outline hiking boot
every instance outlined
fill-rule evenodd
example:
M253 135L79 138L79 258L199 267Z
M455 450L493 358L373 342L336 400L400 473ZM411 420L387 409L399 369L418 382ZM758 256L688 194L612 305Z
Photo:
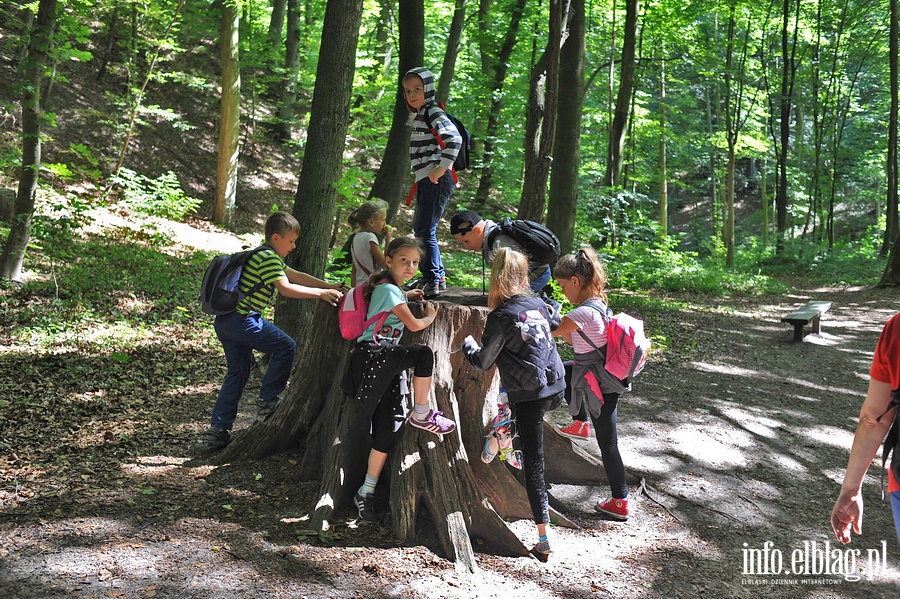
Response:
M446 277L442 277L438 285L440 290L443 291L447 289Z
M267 401L258 400L256 403L257 411L257 415L256 420L261 422L265 421L275 412L280 401L280 397L276 397L275 399Z
M425 420L417 420L414 415L409 418L409 423L414 427L440 435L451 433L456 430L456 426L455 422L447 418L443 417L442 412L431 410L428 416Z
M373 522L377 521L377 517L374 506L374 494L370 493L363 496L357 492L354 498L354 502L358 510L359 516L362 519L369 522Z
M422 287L425 299L435 299L440 295L441 291L439 283L430 283Z
M542 541L534 545L530 552L536 558L543 563L546 563L549 559L551 552L549 541Z
M619 521L625 521L629 518L628 499L610 498L595 505L595 510L608 518Z
M576 440L586 440L590 438L590 422L575 420L569 425L558 429L561 435Z
M227 446L231 439L230 431L217 427L210 427L201 437L200 442L201 448L210 451L215 451L220 450Z

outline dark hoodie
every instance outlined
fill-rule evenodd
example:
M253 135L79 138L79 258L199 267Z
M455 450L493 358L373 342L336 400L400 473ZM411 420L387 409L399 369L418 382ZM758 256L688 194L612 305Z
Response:
M423 67L416 67L408 71L404 77L411 74L417 75L423 80L424 102L422 108L416 112L410 141L410 157L416 181L424 180L433 168L438 165L450 170L462 145L462 138L453 123L435 101L434 75ZM445 144L443 151L429 128L424 116L425 111L428 111L432 126ZM411 111L415 110L407 104Z

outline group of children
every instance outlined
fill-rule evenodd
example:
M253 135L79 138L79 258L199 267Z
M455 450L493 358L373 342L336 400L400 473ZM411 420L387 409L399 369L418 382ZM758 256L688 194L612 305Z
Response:
M407 303L436 296L444 283L444 272L436 240L436 229L453 187L449 172L460 137L446 115L439 109L431 113L432 124L445 143L439 148L431 129L414 128L410 151L418 187L418 201L414 226L416 238L392 238L391 228L385 224L388 207L382 202L365 202L348 219L356 231L351 247L353 285L364 284L369 317L385 313L356 340L344 389L363 403L371 424L372 448L368 457L365 480L353 497L361 518L371 521L377 518L373 501L376 484L404 423L439 436L454 432L457 424L429 405L434 359L433 349L421 344L399 345L404 330L419 331L433 324L439 308L428 301L423 317L414 316ZM605 302L605 273L601 262L590 247L559 259L554 274L568 300L580 306L555 323L546 303L532 292L528 257L510 248L501 248L493 261L488 302L490 310L480 342L470 337L464 342L465 360L475 368L486 371L496 364L510 404L503 407L517 423L523 458L527 494L539 538L531 553L543 562L550 556L548 498L544 478L543 417L562 403L567 386L566 372L552 337L560 336L574 345L577 366L595 359L575 331L585 334L599 348L606 343L604 320L588 305L593 301ZM225 351L228 370L203 439L207 449L221 449L229 442L239 400L253 364L253 349L272 355L260 389L259 420L271 415L286 384L295 353L295 342L260 314L277 291L286 297L317 298L336 306L346 285L328 282L288 268L283 261L299 237L299 223L289 213L275 212L266 222L266 247L255 255L244 269L239 287L252 291L231 315L217 316L214 327ZM599 512L618 520L628 519L626 476L616 441L616 394L583 392L576 378L572 403L573 415L582 405L593 420L613 497L594 506ZM419 121L433 108L434 79L426 69L412 69L403 79L405 98ZM408 415L405 400L408 369L412 369L413 413ZM409 290L403 287L420 270L425 284ZM489 438L481 457L489 462L497 450ZM574 369L576 377L588 376L590 366ZM385 246L383 254L377 237L383 234Z

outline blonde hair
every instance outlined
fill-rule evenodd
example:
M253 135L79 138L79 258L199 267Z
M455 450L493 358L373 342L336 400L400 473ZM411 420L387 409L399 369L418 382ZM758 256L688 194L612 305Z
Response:
M383 200L373 200L365 202L355 209L350 213L347 220L351 227L354 231L361 228L364 224L383 213L387 215L388 203Z
M497 251L492 267L490 279L490 289L488 297L488 307L493 310L510 298L517 295L532 295L528 280L529 270L528 258L523 254L509 248L501 248Z
M558 279L578 278L582 286L590 289L592 297L599 297L607 304L607 295L605 291L607 279L604 265L594 249L589 246L582 246L576 253L565 255L559 258L554 269L554 277Z

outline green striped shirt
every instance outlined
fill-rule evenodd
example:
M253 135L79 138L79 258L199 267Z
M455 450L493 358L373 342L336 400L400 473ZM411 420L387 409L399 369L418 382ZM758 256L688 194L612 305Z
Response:
M271 302L276 290L274 286L275 281L287 278L285 271L285 264L282 258L271 248L267 247L253 255L244 267L241 276L239 287L241 291L247 292L253 287L258 285L257 290L243 299L237 306L237 312L244 314L252 312L263 312Z

